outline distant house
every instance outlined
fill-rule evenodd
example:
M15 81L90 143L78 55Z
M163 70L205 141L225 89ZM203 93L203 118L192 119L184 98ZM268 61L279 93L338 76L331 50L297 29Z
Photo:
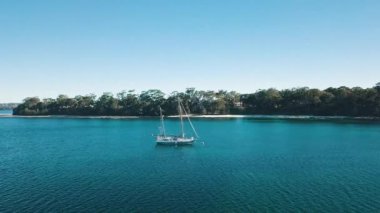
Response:
M238 101L234 102L234 107L243 107L243 105L242 101Z

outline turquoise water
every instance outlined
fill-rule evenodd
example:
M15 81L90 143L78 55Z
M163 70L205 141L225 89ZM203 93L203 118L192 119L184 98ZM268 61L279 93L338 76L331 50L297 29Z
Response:
M70 212L93 211L181 212L206 211L231 212L266 211L345 212L349 211L368 212L377 212L380 208L380 124L363 122L301 121L242 119L195 119L194 123L205 144L196 144L192 147L165 147L155 146L151 134L156 132L159 120L149 119L122 120L102 119L24 118L0 118L0 212L14 211L23 212L45 211L50 212L63 211ZM167 127L172 130L178 129L178 123L168 120Z

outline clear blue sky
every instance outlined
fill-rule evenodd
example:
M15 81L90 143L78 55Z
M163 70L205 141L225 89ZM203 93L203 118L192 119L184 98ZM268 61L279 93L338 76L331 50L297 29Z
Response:
M371 87L380 80L380 0L374 0L228 0L101 0L32 0L0 0L0 102L17 102L28 96L55 97L59 94L70 95L109 92L118 92L122 90L134 89L138 91L155 88L168 92L176 90L182 91L189 86L199 89L224 89L242 92L253 92L261 88L275 87L279 89L306 86L323 89L332 86L352 86Z

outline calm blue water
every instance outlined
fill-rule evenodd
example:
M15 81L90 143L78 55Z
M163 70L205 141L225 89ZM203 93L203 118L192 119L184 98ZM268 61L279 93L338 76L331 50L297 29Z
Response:
M222 120L203 119L193 120L206 145L197 144L192 147L156 147L150 133L156 133L158 120L138 119L132 120L34 118L0 118L0 212L12 211L25 212L44 211L48 212L65 211L71 212L86 211L113 211L162 212L218 211L227 212L268 211L345 212L349 211L368 212L375 212L380 210L380 123L265 120L241 119ZM178 129L178 124L173 121L167 121L168 129Z

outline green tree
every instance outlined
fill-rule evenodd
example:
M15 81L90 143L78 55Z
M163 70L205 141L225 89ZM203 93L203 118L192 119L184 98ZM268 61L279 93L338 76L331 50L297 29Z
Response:
M100 96L99 99L96 101L95 106L96 114L99 115L117 115L119 110L118 100L114 98L112 93L108 92L107 92Z
M155 116L159 115L159 107L163 104L165 100L164 95L165 95L162 91L155 89L151 89L153 90L144 91L141 93L139 97L141 102L142 110L143 115Z

